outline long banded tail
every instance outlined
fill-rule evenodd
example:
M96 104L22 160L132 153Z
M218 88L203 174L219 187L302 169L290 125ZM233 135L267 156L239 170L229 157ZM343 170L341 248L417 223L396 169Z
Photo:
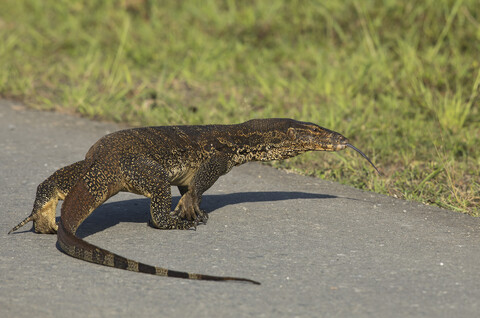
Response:
M223 281L233 281L246 282L261 285L256 281L244 278L221 276L215 276L200 274L183 272L171 270L165 268L157 267L142 263L126 258L114 253L91 244L77 237L65 228L60 221L57 236L57 238L60 249L65 253L73 257L83 260L102 265L131 271L161 276L198 280Z

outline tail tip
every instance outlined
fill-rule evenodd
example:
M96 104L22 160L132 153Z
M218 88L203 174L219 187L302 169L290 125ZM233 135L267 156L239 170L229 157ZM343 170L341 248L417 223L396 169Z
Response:
M261 285L261 283L257 281L250 279L245 278L229 277L225 277L224 281L234 281L239 282L248 283L256 285Z
M261 285L261 283L257 281L251 280L249 280L249 282L254 284L257 285Z

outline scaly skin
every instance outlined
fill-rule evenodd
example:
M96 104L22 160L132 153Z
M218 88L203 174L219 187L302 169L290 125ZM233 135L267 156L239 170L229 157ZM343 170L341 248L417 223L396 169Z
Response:
M143 195L151 199L150 210L150 226L160 229L190 229L207 222L208 216L200 207L202 194L212 186L220 176L226 174L234 167L250 161L265 161L286 159L308 151L338 151L350 146L346 138L335 132L313 124L287 119L258 119L235 125L180 126L149 127L123 130L104 136L92 146L83 160L58 170L38 187L32 213L13 229L9 233L33 220L36 233L57 233L57 240L62 251L71 256L94 263L133 271L158 275L191 279L212 280L234 280L260 284L250 279L231 277L221 277L173 271L136 262L95 246L75 236L76 230L93 211L110 197L121 191L127 191ZM171 186L178 186L182 196L174 211L170 212L171 198ZM55 210L59 200L64 200L59 225L55 221Z

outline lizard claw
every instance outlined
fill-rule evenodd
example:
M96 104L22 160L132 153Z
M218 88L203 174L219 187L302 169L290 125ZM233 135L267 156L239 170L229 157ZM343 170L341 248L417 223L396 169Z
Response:
M200 222L206 224L208 217L207 213L200 209L198 200L192 198L192 196L187 193L181 198L174 210L169 215L182 219L190 221L194 221L198 223Z
M206 224L208 220L208 214L204 211L200 209L197 207L196 209L195 207L196 216L195 220L197 223L201 223Z

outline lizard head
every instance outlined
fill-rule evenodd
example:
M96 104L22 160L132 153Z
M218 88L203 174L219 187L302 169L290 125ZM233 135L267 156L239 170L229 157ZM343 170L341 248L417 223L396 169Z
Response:
M360 150L349 143L347 138L337 132L324 128L312 123L292 121L286 131L286 137L291 147L303 151L337 151L342 150L348 147L358 152L372 165L379 174L381 174L369 158Z
M237 147L238 157L238 162L242 163L253 160L262 161L278 160L290 158L302 153L309 151L337 151L342 150L348 147L353 149L362 155L375 169L380 174L381 174L368 157L361 151L349 143L347 138L337 132L324 128L312 123L296 121L297 120L282 118L272 118L270 119L254 119L238 125L238 130L235 130L234 134L229 136L231 140L238 139L235 143L242 146ZM248 147L244 147L247 143Z
M300 149L304 151L336 151L345 149L348 143L348 139L340 134L312 123L292 121L286 131L287 143L291 143L291 147Z

